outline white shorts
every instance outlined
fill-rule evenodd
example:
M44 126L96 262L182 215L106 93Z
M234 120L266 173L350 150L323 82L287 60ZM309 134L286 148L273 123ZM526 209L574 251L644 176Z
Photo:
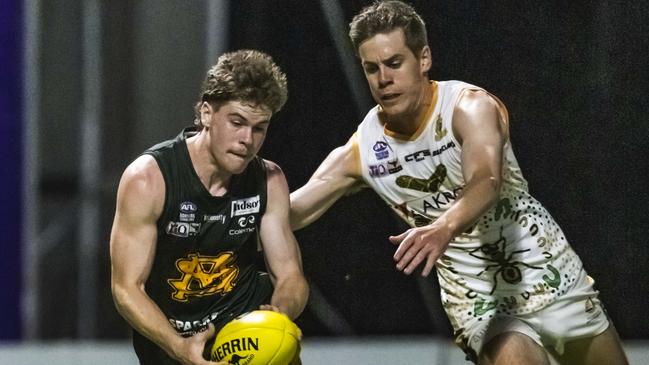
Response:
M582 275L571 291L558 298L553 302L539 311L521 315L513 315L499 314L495 315L487 321L474 321L466 325L456 338L456 342L467 354L469 359L475 361L475 358L485 344L498 335L507 332L517 332L526 335L540 345L546 348L553 348L557 353L562 354L564 350L564 344L569 341L596 336L605 331L609 325L609 319L598 297L598 292L593 287L594 281L581 270Z

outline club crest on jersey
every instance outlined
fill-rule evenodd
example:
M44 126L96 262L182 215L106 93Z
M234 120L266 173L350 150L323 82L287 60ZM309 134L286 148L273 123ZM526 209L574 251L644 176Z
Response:
M389 157L389 147L387 143L382 141L377 141L372 148L375 154L377 160L381 160Z
M439 141L444 137L447 135L448 131L443 125L443 120L441 116L442 115L438 115L435 121L435 138L434 136L435 141Z
M260 210L260 199L259 194L253 197L235 200L232 201L231 212L231 217L245 215L254 213L258 213Z

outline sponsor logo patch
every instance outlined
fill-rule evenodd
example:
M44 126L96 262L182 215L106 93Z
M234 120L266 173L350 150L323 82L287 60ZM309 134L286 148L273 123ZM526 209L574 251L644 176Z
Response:
M184 238L192 236L196 236L199 233L201 225L200 223L176 222L170 221L167 225L165 231L167 234L179 237Z
M225 222L226 216L225 214L220 214L216 215L204 215L203 220L206 222L219 222L222 224L226 223Z
M404 168L400 165L398 158L393 160L382 163L374 165L368 165L370 177L379 177L388 175L396 173L402 170Z
M260 199L259 195L253 197L242 199L232 201L231 212L231 217L240 216L254 213L258 213L260 210Z

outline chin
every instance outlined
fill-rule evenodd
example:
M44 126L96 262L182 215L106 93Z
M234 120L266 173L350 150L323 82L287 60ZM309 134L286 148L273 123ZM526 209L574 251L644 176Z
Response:
M397 104L391 104L389 105L382 105L382 108L383 112L389 116L394 116L402 114L404 112L404 108L401 105Z
M247 167L250 161L246 160L248 161L246 161L242 163L235 163L230 166L229 165L229 169L230 173L235 174L241 174Z

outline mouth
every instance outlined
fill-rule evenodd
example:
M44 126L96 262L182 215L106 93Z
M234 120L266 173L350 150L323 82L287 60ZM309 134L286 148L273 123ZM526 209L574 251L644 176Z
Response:
M381 95L380 99L384 102L389 102L393 101L399 97L401 95L397 93L387 93L382 95Z
M249 155L247 153L231 152L230 153L230 154L243 160L245 160L249 158Z

